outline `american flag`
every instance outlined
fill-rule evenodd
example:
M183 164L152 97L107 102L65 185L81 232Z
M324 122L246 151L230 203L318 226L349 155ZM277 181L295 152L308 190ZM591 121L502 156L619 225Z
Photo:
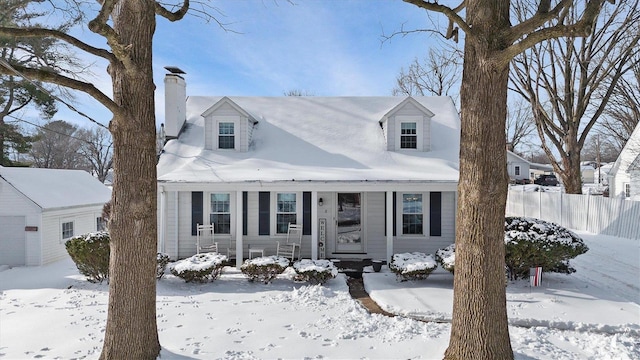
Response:
M541 280L542 271L542 267L533 267L535 268L530 268L530 285L535 287L536 286L540 286Z

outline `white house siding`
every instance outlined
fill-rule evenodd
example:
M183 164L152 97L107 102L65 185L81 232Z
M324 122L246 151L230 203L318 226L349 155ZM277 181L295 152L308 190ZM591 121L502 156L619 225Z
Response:
M42 215L42 233L41 246L42 260L40 265L47 264L64 258L68 256L65 246L66 239L62 239L62 223L69 222L74 222L74 236L75 236L97 231L97 218L101 217L102 209L102 205L89 206L64 209L60 209L44 211Z
M530 163L512 153L507 150L507 168L508 174L511 179L517 180L530 179ZM519 173L520 174L516 175L516 167L519 167Z
M640 122L635 128L609 173L608 178L610 197L625 198L625 184L630 184L630 173L627 171L635 159L640 153Z
M434 255L436 250L443 248L447 246L455 241L455 205L456 201L454 192L442 192L442 199L441 236L429 236L429 206L428 202L429 196L429 192L423 193L423 199L427 199L424 210L425 235L419 236L402 236L401 210L401 198L398 198L397 205L398 205L397 216L398 216L396 237L395 238L393 252L397 253L418 251Z
M640 200L640 169L629 170L630 182L630 197L635 200Z
M0 217L9 216L23 216L25 219L25 224L22 226L34 226L38 227L38 231L33 231L25 232L25 255L21 262L26 265L40 265L40 237L42 233L41 222L40 207L34 203L24 195L16 190L13 186L9 185L5 180L0 179Z

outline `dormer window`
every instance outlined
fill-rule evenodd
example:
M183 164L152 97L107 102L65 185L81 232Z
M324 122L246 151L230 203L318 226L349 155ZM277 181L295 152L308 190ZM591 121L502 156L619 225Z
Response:
M235 139L234 122L219 122L218 144L220 149L235 149Z
M401 128L400 149L417 149L417 127L415 122L401 122Z

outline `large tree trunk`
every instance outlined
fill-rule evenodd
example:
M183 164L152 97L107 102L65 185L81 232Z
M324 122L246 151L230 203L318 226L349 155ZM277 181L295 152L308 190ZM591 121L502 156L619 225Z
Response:
M111 236L110 281L107 325L101 359L155 359L159 355L160 347L157 332L155 295L156 291L155 267L157 246L156 217L156 164L155 141L154 89L152 65L152 37L155 30L154 2L146 0L126 0L119 2L113 14L113 26L122 44L131 44L130 63L113 65L109 69L113 82L114 100L124 111L122 116L116 115L110 125L114 143L114 168L116 173L112 197L112 211L109 227Z
M456 225L456 266L454 278L454 295L452 329L449 346L445 353L445 359L514 359L509 337L506 307L504 259L504 221L508 182L505 133L508 67L497 65L493 57L506 46L499 41L499 32L509 26L509 1L481 0L467 3L467 21L474 29L483 33L489 42L469 37L465 38L465 52L461 93L461 135L459 195Z

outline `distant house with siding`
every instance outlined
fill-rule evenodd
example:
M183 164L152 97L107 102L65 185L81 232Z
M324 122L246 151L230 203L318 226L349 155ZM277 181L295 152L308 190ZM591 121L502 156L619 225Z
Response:
M631 165L640 153L640 122L634 130L621 152L608 175L609 179L609 187L610 197L627 198L631 198L631 173L629 170Z
M86 171L70 170L0 167L0 265L18 266L23 265L45 265L68 256L64 245L66 240L75 235L98 230L103 224L101 216L103 205L110 200L111 191Z
M640 201L640 154L638 154L633 162L632 162L627 171L629 174L630 179L629 194L629 199Z
M516 183L529 182L530 176L530 163L526 160L520 156L511 151L507 150L507 171L511 181Z
M186 96L186 82L178 72L165 76L165 127L167 141L158 159L158 188L159 250L175 258L183 258L196 253L196 224L214 224L216 241L237 248L237 264L247 257L249 248L264 248L267 254L275 254L277 241L285 240L288 223L303 224L302 256L308 258L390 259L393 253L415 251L431 253L454 242L457 187L459 172L459 118L453 102L447 97L282 97Z

